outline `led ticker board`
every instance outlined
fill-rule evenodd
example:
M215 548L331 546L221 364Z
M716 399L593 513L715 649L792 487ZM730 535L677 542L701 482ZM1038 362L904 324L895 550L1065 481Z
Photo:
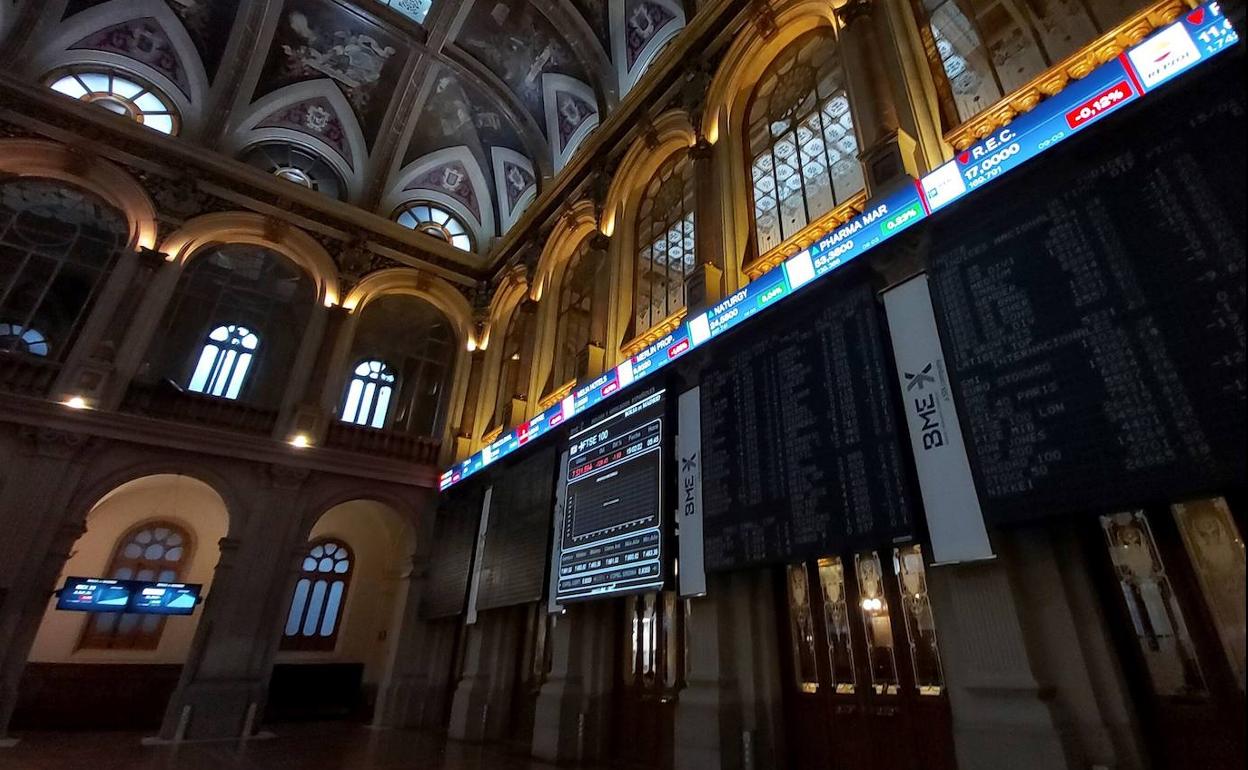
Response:
M559 541L555 566L559 571L555 597L557 603L659 589L663 584L663 531L664 391L659 391L574 432L569 438L567 471L561 482L564 486L562 521L557 521Z
M440 490L448 488L674 360L777 303L810 282L833 271L886 240L930 216L935 211L977 190L1184 72L1237 43L1240 38L1215 2L1200 6L1040 104L922 178L869 203L865 212L829 233L807 249L699 315L689 318L670 334L593 381L579 387L563 401L503 435L477 453L447 470L440 478Z
M192 614L198 602L202 585L196 584L95 578L69 577L58 594L57 610L100 612L120 612L146 614L185 615Z

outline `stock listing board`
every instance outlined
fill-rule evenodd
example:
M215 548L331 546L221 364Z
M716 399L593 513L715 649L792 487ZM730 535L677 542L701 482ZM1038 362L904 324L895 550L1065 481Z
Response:
M552 510L558 459L555 446L547 446L511 465L496 475L492 489L476 609L482 610L494 609L541 600L545 584L548 547L550 536L549 517Z
M484 492L482 485L473 482L442 496L435 518L432 550L429 561L428 576L419 616L429 619L461 615L465 609L469 581Z
M983 209L995 206L993 198L977 191L996 185L1006 174L1112 116L1188 70L1235 46L1240 39L1216 1L1187 11L1170 24L1042 102L913 183L868 201L865 211L818 239L815 243L704 312L691 316L672 332L588 383L580 383L564 400L508 431L473 455L447 469L439 479L439 489L448 490L502 458L617 395L645 377L792 296L803 287L839 269L884 242L961 199L973 197Z
M785 562L826 554L842 547L886 543L894 536L910 533L910 503L906 496L898 421L891 394L889 352L873 290L864 283L806 297L791 312L738 332L733 344L709 363L701 378L702 484L706 568L715 571L763 563Z
M951 212L934 226L931 268L933 298L985 512L992 520L1005 521L1066 512L1112 510L1217 490L1245 482L1245 209L1245 99L1242 89L1226 89L1215 75L1141 105L1132 131L1089 135L1058 150L1044 166L1027 170L999 188L1011 206ZM1241 76L1232 63L1221 67L1228 81Z
M644 396L572 432L569 437L567 471L562 481L564 505L557 522L559 542L554 567L558 570L556 603L659 589L664 584L664 526L663 503L666 403L663 390Z

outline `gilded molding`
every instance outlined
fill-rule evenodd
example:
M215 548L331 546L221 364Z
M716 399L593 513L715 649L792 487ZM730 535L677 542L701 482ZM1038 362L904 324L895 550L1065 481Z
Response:
M643 333L626 342L621 348L621 358L627 358L633 356L649 345L676 330L687 315L687 308L683 307Z
M555 404L561 401L572 392L576 384L576 380L574 379L565 383L545 397L538 403L536 413L540 414Z
M750 280L754 280L810 246L829 232L840 226L865 209L867 194L865 190L854 195L842 204L810 223L797 233L769 251L743 266L743 270Z
M1125 50L1139 42L1154 30L1171 22L1189 7L1183 0L1161 0L1124 21L1037 77L945 135L945 139L959 152L1007 125L1019 115L1030 111L1044 99L1060 93L1073 80L1082 79L1100 65L1117 57Z

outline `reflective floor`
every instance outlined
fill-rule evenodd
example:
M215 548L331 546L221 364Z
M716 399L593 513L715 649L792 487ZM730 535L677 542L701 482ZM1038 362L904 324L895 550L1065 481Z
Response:
M141 745L142 734L121 732L107 733L19 733L20 742L13 748L0 748L0 770L409 770L550 770L553 766L510 755L499 749L454 743L432 734L409 731L374 731L360 725L345 723L280 725L273 728L274 738L241 743L206 743L151 747Z

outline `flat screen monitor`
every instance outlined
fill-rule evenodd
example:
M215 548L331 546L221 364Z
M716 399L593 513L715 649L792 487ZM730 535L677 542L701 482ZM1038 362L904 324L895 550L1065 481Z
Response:
M660 390L574 430L568 438L566 470L561 477L562 518L556 522L559 547L556 554L557 577L555 595L556 604L661 589L664 583L663 555L663 464L665 460L665 392Z
M122 612L144 614L191 615L199 601L202 584L197 584L98 578L69 577L58 594L56 609L61 610L98 612Z

